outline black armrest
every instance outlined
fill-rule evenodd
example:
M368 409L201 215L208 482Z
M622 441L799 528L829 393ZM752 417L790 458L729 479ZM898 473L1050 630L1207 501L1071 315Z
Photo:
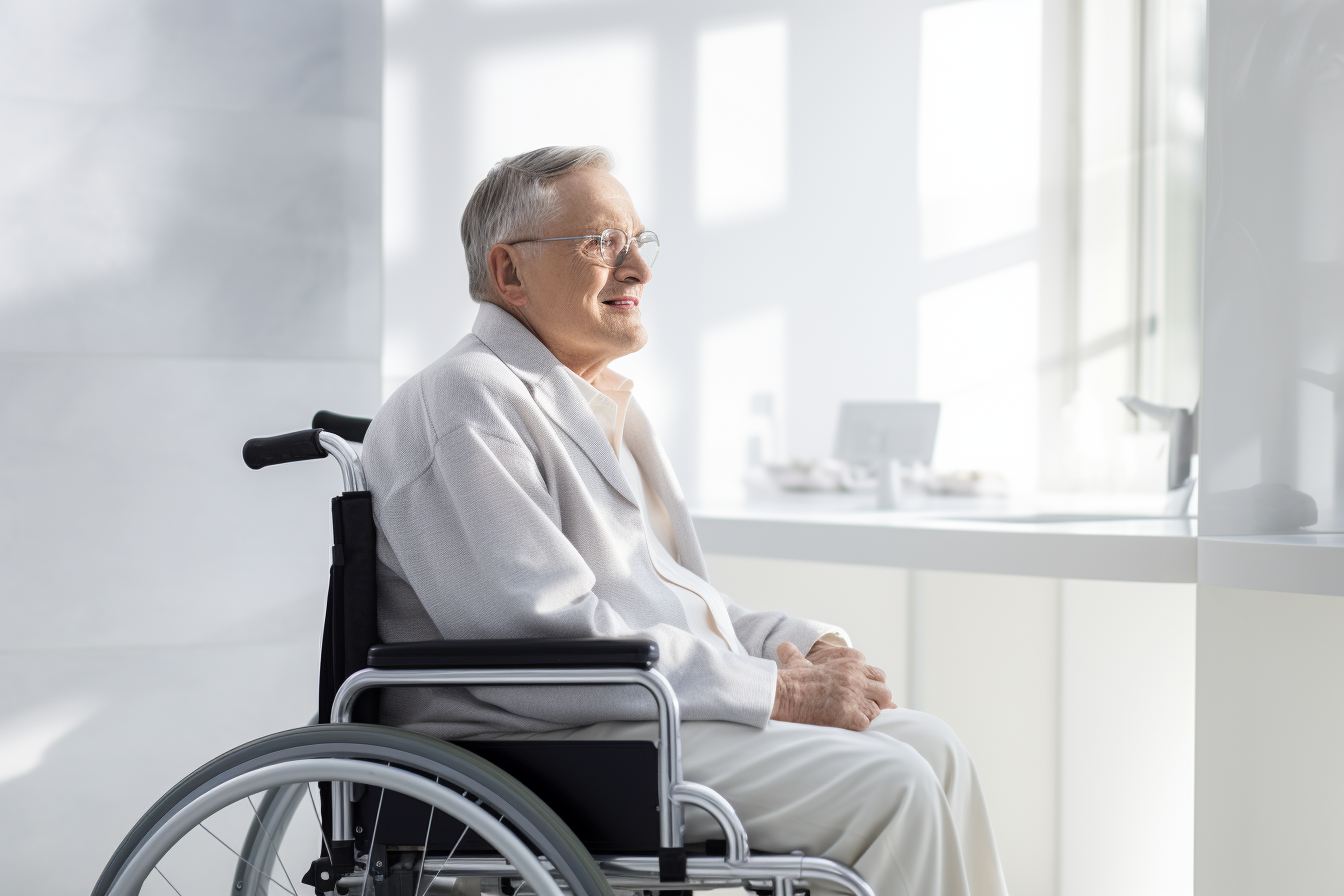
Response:
M493 668L557 669L562 668L626 668L651 669L659 658L658 646L654 640L632 638L614 639L494 639L405 642L374 645L368 652L368 665L373 668L416 668L420 669Z

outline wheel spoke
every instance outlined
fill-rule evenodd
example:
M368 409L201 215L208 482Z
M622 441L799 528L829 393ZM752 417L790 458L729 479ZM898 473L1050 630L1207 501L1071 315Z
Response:
M373 850L376 843L376 836L381 814L381 809L386 791L386 788L380 788L380 795L375 816L375 822L370 835L369 848L365 864L365 873L361 887L361 896L365 896L365 893L373 859Z
M464 829L448 855L432 877L430 883L425 892L432 888L433 884L441 873L446 864L455 854L470 828L464 825ZM426 851L422 861L422 871L424 860L428 858L427 846L428 842L428 835L427 833L426 844ZM467 796L468 790L463 790L463 796ZM477 805L481 804L481 800L477 800ZM417 896L421 895L417 889Z
M166 876L156 864L154 869L165 881L168 885L178 896L182 896L180 891Z
M276 880L271 876L244 857L211 831L201 822L198 826L247 865L275 884L291 896L297 896L294 890L290 890Z
M311 791L311 781L305 784L305 789L314 812L316 821L328 859L334 859L319 810Z
M425 842L422 852L422 859L414 891L414 896L420 896L420 887L422 880L425 861L428 857L428 848L434 815L434 807L431 805L425 838ZM434 779L436 784L440 783L440 778L436 775ZM431 887L433 882L432 878Z
M274 854L282 869L292 891L297 893L297 890L279 852L279 848L253 804L251 796L248 796L248 802L261 830L266 836L268 846ZM283 788L276 790L276 798L282 794Z

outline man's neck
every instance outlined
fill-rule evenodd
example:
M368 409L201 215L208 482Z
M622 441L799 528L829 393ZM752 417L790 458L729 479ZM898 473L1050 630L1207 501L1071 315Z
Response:
M589 383L595 385L597 380L606 369L608 364L606 360L591 364L574 363L558 357L565 366Z
M592 385L615 358L605 356L597 357L579 352L572 352L561 346L552 344L535 329L520 310L503 302L491 302L507 312L517 320L530 332L566 367Z

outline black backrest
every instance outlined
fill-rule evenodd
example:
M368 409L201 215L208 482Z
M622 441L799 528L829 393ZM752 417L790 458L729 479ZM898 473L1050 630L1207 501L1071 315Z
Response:
M378 643L376 609L375 560L376 544L370 492L347 492L332 499L333 543L319 685L319 723L329 723L332 701L339 686L352 674L366 667L369 648ZM351 721L373 723L377 721L376 691L368 691L356 701Z

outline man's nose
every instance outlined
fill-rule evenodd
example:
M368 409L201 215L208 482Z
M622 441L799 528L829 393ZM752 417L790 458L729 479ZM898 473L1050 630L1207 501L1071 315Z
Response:
M616 272L617 279L629 283L648 283L652 278L652 271L650 267L644 260L638 246L632 246L622 264Z

